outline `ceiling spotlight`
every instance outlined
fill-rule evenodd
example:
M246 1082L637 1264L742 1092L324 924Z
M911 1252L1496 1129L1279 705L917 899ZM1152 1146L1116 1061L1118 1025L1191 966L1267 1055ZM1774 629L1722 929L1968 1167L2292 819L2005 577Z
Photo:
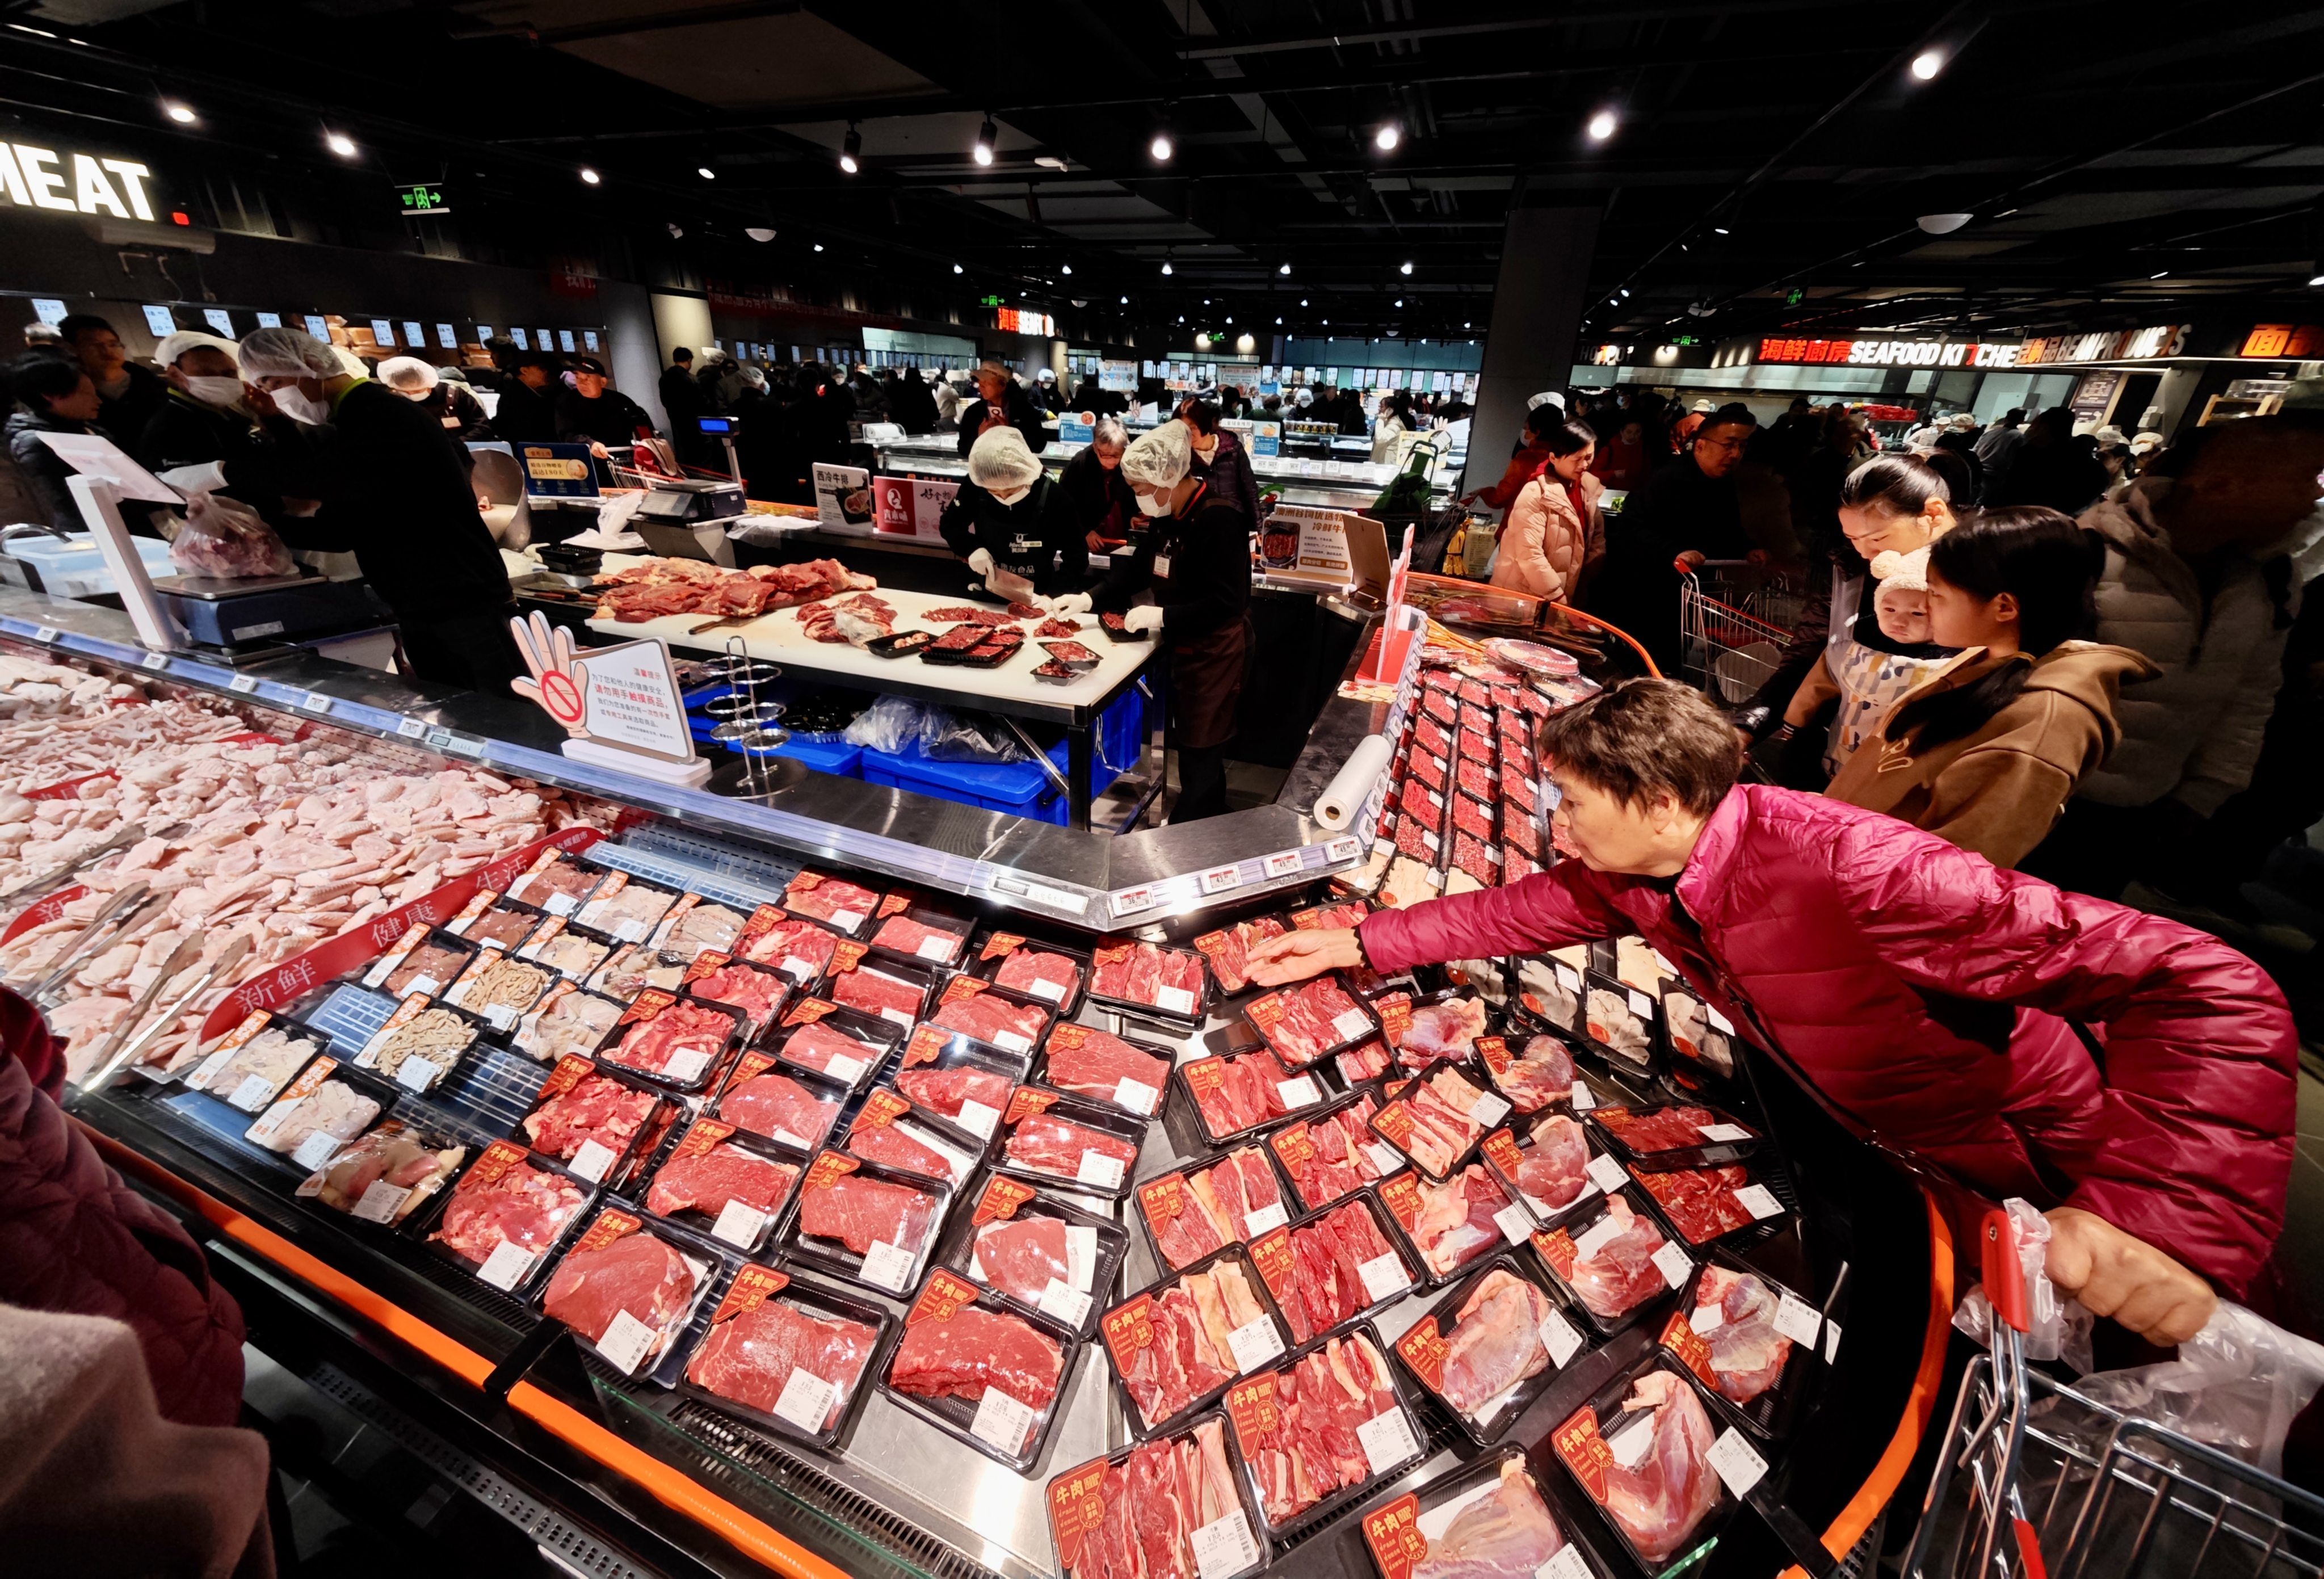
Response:
M838 164L843 172L852 174L859 172L862 144L861 133L852 124L844 137Z
M1910 69L1913 77L1923 81L1932 80L1941 72L1946 62L1941 53L1932 50L1918 53L1911 62Z
M1128 305L1130 300L1126 295L1122 295L1120 299L1120 305Z
M1400 273L1406 276L1410 276L1414 271L1414 263L1410 261L1406 261L1400 266Z
M1149 154L1157 162L1167 162L1173 158L1175 152L1175 142L1167 126L1157 128L1149 143Z
M1172 263L1167 258L1161 265L1161 273L1167 276L1174 274L1174 271Z
M760 243L770 242L778 233L775 229L769 227L746 227L744 233L749 238Z
M1724 236L1732 233L1726 227L1713 226L1714 233Z
M1610 109L1598 111L1591 119L1587 125L1588 135L1593 140L1602 142L1611 137L1618 126L1618 119Z
M682 227L674 222L666 222L666 227L669 233L674 239L682 238L685 233Z
M1464 320L1462 327L1464 330L1471 328L1473 324L1468 320Z
M964 272L963 266L956 263L953 266L953 272L956 276Z
M1620 298L1626 300L1630 296L1631 292L1628 288L1620 288L1618 293Z
M978 132L973 150L973 160L979 166L990 166L993 163L997 139L997 129L989 115L982 122Z
M825 251L823 244L817 243L813 244L812 250L816 253L819 254Z
M2324 272L2319 272L2308 280L2307 283L2310 288L2324 287Z
M603 179L598 172L588 167L581 167L578 172L579 178L584 184L594 186L601 184Z
M1928 234L1936 235L1949 234L1964 226L1974 217L1969 212L1957 212L1923 215L1915 219L1918 228Z
M1226 324L1231 325L1233 321L1231 315L1228 315L1224 320Z
M1183 325L1185 321L1184 315L1179 315L1176 321Z
M1292 271L1290 263L1286 261L1278 266L1278 275L1288 276Z
M325 138L326 146L334 154L343 157L353 157L357 152L356 143L344 134L335 131L327 133Z
M1397 299L1394 305L1398 309L1402 309L1405 304L1403 299Z
M196 123L198 117L191 108L180 102L164 100L162 107L169 119L180 125L191 125Z
M1390 122L1382 125L1376 132L1373 138L1374 144L1380 152L1391 152L1399 145L1401 139L1400 128L1396 123Z
M711 168L706 166L697 166L697 175L702 179L707 180L715 180L715 173Z
M1274 320L1276 325L1279 327L1282 323L1282 319L1278 316Z
M2159 280L2168 277L2169 271L2162 271L2150 275L2150 280Z
M1299 304L1303 308L1308 307L1309 303L1308 299L1302 298Z

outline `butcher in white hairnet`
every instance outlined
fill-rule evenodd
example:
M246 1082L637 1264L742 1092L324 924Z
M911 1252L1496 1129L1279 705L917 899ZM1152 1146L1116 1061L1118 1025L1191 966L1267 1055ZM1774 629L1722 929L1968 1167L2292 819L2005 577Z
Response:
M154 356L174 395L206 407L226 408L237 406L244 399L244 387L238 373L235 342L200 331L180 330L161 338ZM124 434L118 437L134 445L142 445L143 435Z
M1193 472L1190 430L1185 422L1168 421L1139 437L1125 450L1120 467L1139 509L1128 550L1113 554L1111 568L1093 592L1093 606L1126 637L1158 633L1169 646L1171 708L1167 742L1176 752L1180 793L1168 818L1175 825L1226 811L1225 753L1234 736L1250 640L1247 619L1251 577L1250 537L1258 523Z
M461 383L443 378L438 368L420 358L409 356L388 358L379 363L378 381L427 411L441 429L462 446L458 451L466 466L473 466L473 458L466 448L466 443L488 441L493 438L490 420L477 398Z
M1087 577L1087 554L1073 524L1069 503L1015 427L997 425L979 435L968 453L968 477L941 514L939 527L946 543L995 594L1019 601L1078 586Z

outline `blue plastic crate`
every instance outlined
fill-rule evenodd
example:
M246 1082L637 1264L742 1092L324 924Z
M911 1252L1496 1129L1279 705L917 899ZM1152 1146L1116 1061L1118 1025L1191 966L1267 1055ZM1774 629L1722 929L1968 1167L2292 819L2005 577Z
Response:
M1037 762L993 765L932 761L925 756L918 741L900 753L866 749L861 753L861 775L866 782L889 786L1062 826L1068 821L1065 798ZM1062 775L1066 770L1066 745L1062 740L1047 753Z

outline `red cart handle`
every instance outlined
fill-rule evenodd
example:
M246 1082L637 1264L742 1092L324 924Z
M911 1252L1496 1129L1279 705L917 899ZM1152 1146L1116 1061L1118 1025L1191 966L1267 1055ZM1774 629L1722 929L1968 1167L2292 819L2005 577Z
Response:
M2020 1260L2017 1230L2007 1211L1997 1208L1987 1212L1981 1222L1981 1270L1984 1290L1998 1318L2021 1334L2027 1332L2030 1325L2026 1280Z

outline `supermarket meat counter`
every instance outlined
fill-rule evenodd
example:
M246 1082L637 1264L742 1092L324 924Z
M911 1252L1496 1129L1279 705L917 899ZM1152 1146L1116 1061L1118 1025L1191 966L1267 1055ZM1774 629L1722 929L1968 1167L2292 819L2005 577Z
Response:
M1509 769L1526 734L1499 720L1574 694L1434 650L1396 688L1391 834L1360 867L1112 934L1057 924L847 863L509 779L417 743L97 665L0 670L0 737L40 836L6 845L0 891L74 879L0 935L0 974L49 992L80 1086L69 1106L129 1176L188 1213L264 1323L333 1353L534 1499L663 1571L984 1574L1448 1573L1475 1565L1597 1576L1831 1571L1871 1535L1925 1427L1952 1303L1950 1238L1928 1196L1893 1160L1843 1136L1636 939L1381 978L1353 971L1271 992L1248 983L1248 949L1283 930L1347 924L1416 868L1426 889L1480 881L1450 850L1520 850L1546 808L1443 807L1488 743ZM100 829L134 815L157 836L105 854ZM1445 732L1452 777L1426 791L1432 722ZM237 941L253 952L226 992L202 984Z

